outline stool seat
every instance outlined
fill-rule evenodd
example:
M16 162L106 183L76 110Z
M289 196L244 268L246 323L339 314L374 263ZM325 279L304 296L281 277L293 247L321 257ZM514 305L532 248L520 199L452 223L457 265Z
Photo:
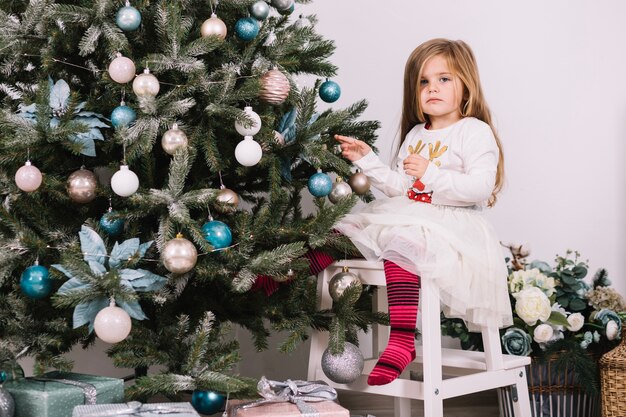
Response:
M311 338L308 373L308 380L322 380L339 390L394 396L395 417L410 417L410 399L424 400L424 415L430 417L443 417L443 400L449 398L497 388L514 386L514 417L531 417L525 366L530 364L530 358L526 357L502 354L498 327L484 326L481 330L485 352L441 348L441 336L439 290L427 280L421 280L420 309L422 346L416 346L416 359L408 366L400 377L388 384L380 386L367 386L367 376L376 364L380 353L386 347L388 336L388 327L376 325L372 326L372 358L366 358L363 374L350 384L337 384L326 377L321 367L321 357L328 344L328 333L314 331ZM318 283L319 309L328 309L332 307L332 301L328 289L329 280L346 266L361 279L362 284L378 287L374 297L373 308L377 311L387 311L386 284L382 262L373 262L360 259L335 262L319 274Z

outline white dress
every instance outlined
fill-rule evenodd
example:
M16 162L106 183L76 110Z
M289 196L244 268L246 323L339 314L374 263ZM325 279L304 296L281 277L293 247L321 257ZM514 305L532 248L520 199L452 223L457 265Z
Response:
M503 249L491 225L484 217L482 211L493 190L498 159L498 148L491 129L486 123L474 118L464 118L450 126L437 130L427 130L423 124L414 127L407 136L398 154L394 169L384 164L373 151L353 163L369 177L371 183L389 197L371 202L355 213L348 214L334 227L349 237L367 260L389 260L426 280L433 280L440 289L442 309L446 316L464 319L471 331L479 331L481 325L494 324L504 328L512 324L512 314L507 285L507 272ZM404 173L403 160L413 151L432 161L421 180L425 188L419 192L431 193L432 204L415 201L407 197L407 191L412 188L414 179Z

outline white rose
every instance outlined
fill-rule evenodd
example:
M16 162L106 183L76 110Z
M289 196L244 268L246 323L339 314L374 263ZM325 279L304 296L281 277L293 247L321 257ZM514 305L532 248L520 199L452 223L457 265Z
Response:
M533 338L535 342L540 343L544 343L550 341L552 338L554 333L553 328L549 325L545 324L541 324L535 328L533 334Z
M607 323L606 328L606 335L608 340L614 340L618 335L618 329L619 331L618 324L613 320L611 320Z
M573 313L573 314L568 315L567 320L569 324L567 327L568 331L576 332L582 328L585 320L583 315L580 313Z
M535 325L538 320L543 322L547 321L551 313L551 307L549 298L538 288L532 287L523 290L514 295L516 299L516 305L515 310L519 317L527 324L531 326Z

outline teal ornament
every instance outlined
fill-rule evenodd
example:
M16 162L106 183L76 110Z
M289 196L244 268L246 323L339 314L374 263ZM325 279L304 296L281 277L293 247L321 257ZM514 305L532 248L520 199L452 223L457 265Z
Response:
M8 378L8 374L4 371L0 371L0 384L4 383Z
M127 127L136 120L137 116L136 112L131 108L122 103L113 110L111 114L111 121L112 125L116 128Z
M332 103L338 100L341 94L341 89L339 85L335 82L330 80L327 80L321 84L319 90L319 96L323 101L328 103Z
M215 249L221 249L230 246L232 242L232 234L230 229L225 223L211 219L209 222L205 223L202 227L202 232L206 241L210 243Z
M49 272L47 268L37 264L27 268L22 274L20 282L20 287L23 293L27 296L34 299L40 299L46 297L51 292L52 286L52 281L49 276Z
M308 181L308 188L311 194L317 197L323 197L328 195L332 190L332 182L331 177L324 173L319 170L318 172L310 177Z
M191 403L195 410L200 413L209 415L214 414L222 410L223 410L226 400L226 398L222 395L213 391L193 390L192 396Z
M260 28L258 22L255 18L251 17L245 17L238 20L235 25L235 33L238 38L244 41L250 41L254 39L258 35Z
M112 218L116 213L110 209L100 219L99 224L101 229L110 236L114 237L118 235L123 231L124 225L124 220L117 218Z
M129 2L126 2L126 5L118 10L116 17L116 23L118 27L124 31L133 31L139 28L141 21L141 13L134 7L130 6Z
M291 6L285 9L279 9L277 10L279 14L284 15L290 15L294 12L295 8L295 4L293 3L292 2Z
M264 20L268 17L270 10L269 4L265 0L260 0L250 5L249 10L251 16L260 21Z

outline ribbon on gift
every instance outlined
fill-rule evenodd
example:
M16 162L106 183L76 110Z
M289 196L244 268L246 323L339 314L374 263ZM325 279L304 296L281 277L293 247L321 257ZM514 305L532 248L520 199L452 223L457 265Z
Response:
M78 387L82 389L84 396L84 404L89 405L96 404L97 398L97 388L92 384L84 382L61 378L34 377L29 377L26 379L43 382L55 382Z
M88 408L81 409L81 417L102 417L115 416L140 417L149 414L161 414L165 415L178 414L190 414L190 409L187 403L182 403L179 405L172 403L168 403L167 405L157 404L143 404L137 401L132 401L124 404L125 408L121 408L113 410L109 408L112 405L102 405L93 410L89 410ZM115 404L115 406L123 406L120 404Z
M318 411L306 402L313 402L332 401L336 400L337 396L335 389L329 386L324 381L312 381L290 380L283 382L269 380L262 376L257 386L257 390L263 399L235 406L233 417L236 417L238 410L251 408L271 403L289 402L295 404L303 417L319 417Z

